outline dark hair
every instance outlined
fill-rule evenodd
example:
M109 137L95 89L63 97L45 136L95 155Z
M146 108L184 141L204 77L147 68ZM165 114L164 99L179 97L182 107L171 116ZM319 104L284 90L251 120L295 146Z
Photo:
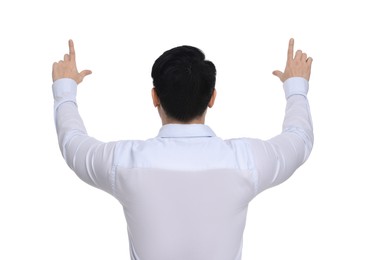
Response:
M216 77L216 68L212 62L205 60L205 56L203 52L196 47L188 46L181 46L169 50L163 53L155 62L152 68L152 72L153 84L160 101L161 105L168 116L182 122L187 122L203 114L207 108L215 87Z

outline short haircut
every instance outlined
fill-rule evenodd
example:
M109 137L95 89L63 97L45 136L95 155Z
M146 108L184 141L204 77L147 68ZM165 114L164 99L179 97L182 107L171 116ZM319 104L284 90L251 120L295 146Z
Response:
M207 108L210 100L214 91L216 79L216 70L215 66L211 61L205 60L205 55L200 49L190 46L181 46L169 50L163 53L155 62L152 68L152 73L153 83L156 93L165 112L168 117L175 119L181 122L188 122L202 115Z

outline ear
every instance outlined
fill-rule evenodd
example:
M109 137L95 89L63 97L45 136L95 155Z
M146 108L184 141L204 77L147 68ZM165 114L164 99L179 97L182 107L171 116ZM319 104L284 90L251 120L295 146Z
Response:
M215 88L212 94L211 98L208 104L208 107L211 108L213 107L217 93Z
M152 88L152 92L151 93L154 107L158 107L160 104L160 102L157 94L155 88Z

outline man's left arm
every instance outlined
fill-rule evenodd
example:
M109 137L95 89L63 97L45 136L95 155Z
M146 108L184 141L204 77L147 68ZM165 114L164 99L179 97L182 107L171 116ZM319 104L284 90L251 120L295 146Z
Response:
M88 135L83 122L79 114L76 102L77 85L82 82L85 76L92 73L88 70L78 72L75 59L75 52L73 43L70 39L69 44L69 54L65 54L64 59L53 64L52 76L53 80L54 109L55 123L60 147L62 154L68 165L82 180L91 185L106 191L112 193L112 184L111 175L115 144L117 143L103 143L89 136Z

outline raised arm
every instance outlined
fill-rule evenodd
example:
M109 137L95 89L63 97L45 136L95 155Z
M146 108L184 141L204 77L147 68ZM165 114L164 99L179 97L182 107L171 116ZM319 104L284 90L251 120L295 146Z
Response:
M294 40L290 38L288 49L286 66L284 72L274 70L273 74L279 78L284 83L283 85L287 102L284 120L281 134L267 141L261 141L257 140L253 141L251 147L255 147L254 158L258 174L259 188L259 192L263 190L281 183L291 176L299 166L303 164L309 156L311 152L314 140L312 123L307 95L309 87L309 80L311 72L312 58L306 56L308 55L299 50L294 54Z
M91 185L109 192L111 192L111 180L110 176L111 172L114 153L115 143L104 143L88 136L83 122L78 112L76 101L77 86L87 75L91 74L91 70L84 70L79 73L77 69L75 53L73 41L69 40L69 54L64 54L64 59L53 64L52 76L53 80L54 110L56 130L61 151L64 158L69 166L82 180Z

